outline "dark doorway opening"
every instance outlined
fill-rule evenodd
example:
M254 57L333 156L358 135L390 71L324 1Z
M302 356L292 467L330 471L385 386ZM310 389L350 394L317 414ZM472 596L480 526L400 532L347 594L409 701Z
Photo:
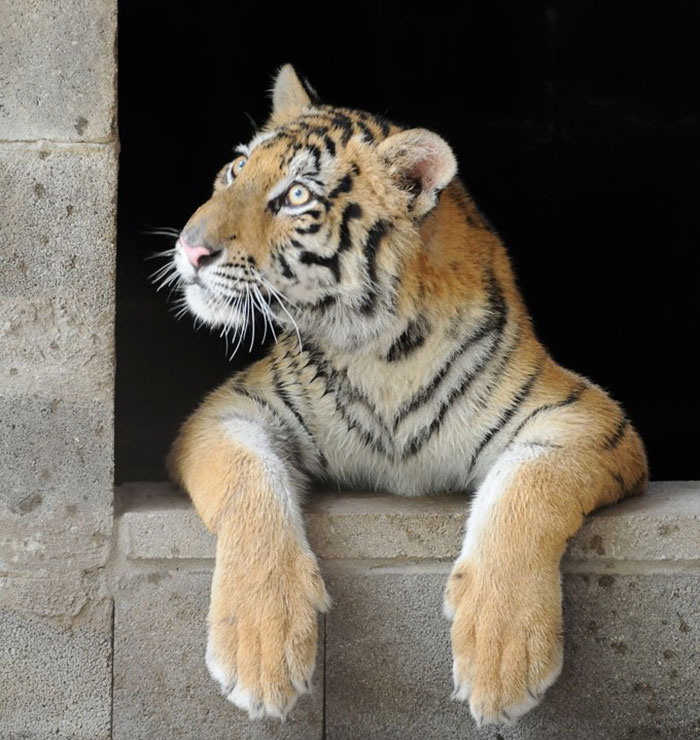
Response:
M175 322L164 292L157 293L147 277L161 263L144 258L172 244L143 232L160 226L179 227L208 195L215 171L230 158L233 145L251 138L251 120L265 122L271 75L280 64L291 60L327 101L382 113L395 120L437 130L457 152L461 176L508 246L537 330L557 361L590 377L622 401L647 443L654 479L700 479L695 428L700 411L694 353L698 332L700 121L700 46L697 2L591 2L481 3L454 12L439 4L413 11L404 4L272 6L123 0L120 4L119 59L121 166L119 197L116 452L116 481L163 479L163 458L180 422L204 394L249 359L245 353L229 363L222 340L204 330L194 332L190 318Z

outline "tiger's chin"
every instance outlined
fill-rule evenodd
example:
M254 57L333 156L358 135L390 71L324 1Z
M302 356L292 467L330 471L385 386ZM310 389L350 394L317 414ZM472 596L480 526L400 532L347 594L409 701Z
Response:
M196 281L185 285L184 296L189 311L198 319L211 328L219 328L231 330L238 332L246 330L248 322L243 312L230 304L221 300L215 296L204 286Z

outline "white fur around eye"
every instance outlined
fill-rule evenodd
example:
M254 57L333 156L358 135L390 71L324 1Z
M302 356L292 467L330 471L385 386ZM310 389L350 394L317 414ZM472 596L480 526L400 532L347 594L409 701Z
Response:
M230 185L245 165L247 161L247 157L245 155L241 155L232 161L229 166L226 173L226 179L227 185Z

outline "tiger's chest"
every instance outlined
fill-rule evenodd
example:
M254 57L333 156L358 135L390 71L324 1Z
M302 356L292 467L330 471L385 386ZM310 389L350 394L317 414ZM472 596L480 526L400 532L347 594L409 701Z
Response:
M400 362L374 361L366 356L334 358L312 364L313 380L308 387L307 415L319 449L323 454L329 476L346 485L377 487L408 495L467 488L472 478L471 460L494 415L480 400L492 375L484 366L489 354L489 343L472 348L472 352L459 353L428 345Z

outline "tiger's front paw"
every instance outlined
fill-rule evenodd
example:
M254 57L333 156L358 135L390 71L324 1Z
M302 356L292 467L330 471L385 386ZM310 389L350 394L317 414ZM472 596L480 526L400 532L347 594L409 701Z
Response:
M469 702L470 710L477 724L511 724L539 703L545 690L552 685L561 672L563 659L561 629L561 591L558 567L552 566L544 570L515 565L512 571L490 569L466 559L459 559L455 565L448 582L445 597L445 613L452 621L454 699Z
M279 573L240 573L230 582L233 573L228 573L229 578L214 578L206 659L209 672L218 682L228 700L249 713L250 718L270 716L284 719L301 695L310 691L310 682L315 665L317 645L317 613L328 610L330 601L314 558L300 552L284 564Z

